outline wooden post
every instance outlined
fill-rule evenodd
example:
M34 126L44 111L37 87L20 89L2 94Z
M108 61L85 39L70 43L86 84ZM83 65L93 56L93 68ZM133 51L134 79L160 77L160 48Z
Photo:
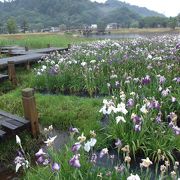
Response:
M26 69L29 70L30 70L30 66L31 68L30 63L28 60L26 64Z
M0 54L1 56L2 49L0 47Z
M8 51L8 55L11 56L12 54L12 49L9 49Z
M68 44L68 49L71 49L71 44Z
M29 51L29 50L28 46L25 46L25 51Z
M12 83L12 84L16 86L17 84L17 80L16 76L15 65L14 61L8 61L8 73L9 79Z
M22 91L22 98L24 111L24 115L25 119L29 120L31 123L31 130L33 137L37 137L40 131L39 131L38 114L37 112L35 99L34 94L34 90L32 88L28 88L23 90Z
M52 46L49 44L47 44L47 48L50 48Z

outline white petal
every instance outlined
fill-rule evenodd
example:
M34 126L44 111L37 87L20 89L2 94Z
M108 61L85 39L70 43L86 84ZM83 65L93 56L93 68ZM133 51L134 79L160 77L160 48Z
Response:
M18 171L21 166L20 162L19 164L18 162L16 165L16 172L18 172Z
M94 147L97 141L95 138L91 138L89 144L90 142L90 146L93 147Z
M90 146L91 148L90 143L89 141L84 145L84 150L87 152L91 151L90 150Z
M21 140L17 134L16 136L16 143L20 145L21 144Z

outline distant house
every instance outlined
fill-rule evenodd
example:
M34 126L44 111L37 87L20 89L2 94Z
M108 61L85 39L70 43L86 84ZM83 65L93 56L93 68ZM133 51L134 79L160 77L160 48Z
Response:
M45 29L41 29L41 32L50 32L50 28L43 28Z
M111 23L107 25L106 29L110 30L111 29L118 29L118 24L116 23Z
M97 24L91 24L90 29L97 29Z
M50 30L50 32L59 32L60 30L60 28L58 27L51 27Z

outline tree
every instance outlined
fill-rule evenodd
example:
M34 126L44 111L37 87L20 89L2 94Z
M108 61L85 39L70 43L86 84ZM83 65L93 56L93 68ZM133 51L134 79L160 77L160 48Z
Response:
M107 25L106 24L102 22L98 22L97 27L98 34L99 33L104 33Z
M26 19L23 19L22 26L21 27L23 31L24 34L28 29L29 28L28 23Z
M63 24L59 25L60 32L61 31L65 31L67 28L65 24Z
M172 17L169 18L169 23L168 23L170 28L172 29L176 29L175 28L177 25L177 19Z
M16 21L15 22L14 18L10 17L7 21L7 29L9 34L16 33L17 32L17 28Z
M177 25L180 26L180 12L177 17Z
M0 33L3 33L3 23L0 22Z

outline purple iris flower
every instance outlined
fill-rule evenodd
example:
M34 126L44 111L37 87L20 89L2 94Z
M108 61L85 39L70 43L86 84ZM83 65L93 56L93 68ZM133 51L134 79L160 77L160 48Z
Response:
M43 151L42 147L40 150L39 148L39 151L34 155L37 157L47 154Z
M43 156L42 156L38 157L38 158L36 162L39 164L43 164L43 163L45 160Z
M161 115L158 115L156 118L156 122L159 123L161 123Z
M180 135L180 128L177 126L173 126L172 128L176 135Z
M56 75L60 72L59 71L56 67L51 67L49 71L49 74L52 75Z
M115 141L115 145L118 149L119 148L122 146L122 143L120 139L117 139L116 143Z
M99 155L100 158L104 157L107 153L108 155L108 150L109 149L105 148L103 149L102 149Z
M76 128L71 127L70 129L69 127L69 132L72 133L79 133L79 130Z
M126 106L129 108L134 106L134 101L131 97L131 99L128 99Z
M80 149L81 145L80 143L75 143L72 147L72 149L71 147L72 152L76 152Z
M172 80L175 81L176 83L180 83L180 77L176 77Z
M60 169L60 165L57 163L53 163L52 166L52 171L59 171Z
M140 132L141 130L141 125L140 124L136 124L134 128L136 132Z
M148 104L147 108L148 106L148 109L155 109L159 110L160 109L160 105L158 101L154 100L153 100Z
M140 124L142 120L140 119L142 118L136 115L137 116L133 117L133 122L136 124Z
M151 81L151 79L149 75L147 75L143 78L142 79L141 81L142 85L148 85Z
M166 80L167 79L163 76L160 76L159 81L160 84L163 84Z
M176 49L180 49L180 42L176 45Z
M81 164L80 166L79 156L81 155L78 154L76 155L74 155L73 158L70 159L69 162L70 165L76 168L80 168Z
M23 152L20 150L19 149L17 153L19 157L23 157Z
M50 159L45 159L43 163L44 166L45 164L45 166L49 164L50 164L51 160L50 162Z

